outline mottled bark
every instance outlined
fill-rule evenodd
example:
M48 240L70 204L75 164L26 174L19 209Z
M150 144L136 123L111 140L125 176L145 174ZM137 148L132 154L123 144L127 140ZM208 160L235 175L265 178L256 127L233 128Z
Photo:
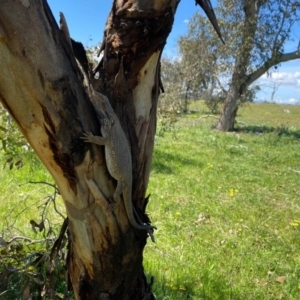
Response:
M82 56L82 52L73 42L73 51L67 31L59 29L45 0L2 0L0 7L0 100L15 120L24 135L56 181L66 207L70 237L70 245L67 266L72 285L77 299L154 299L151 289L151 285L147 283L142 264L142 257L148 233L133 228L130 224L122 201L114 211L108 210L108 200L112 199L116 186L116 182L107 171L103 147L84 143L80 138L86 130L100 136L100 125L83 82L83 77L73 54ZM148 200L145 195L148 183L155 136L157 102L160 88L159 71L159 60L168 35L171 29L175 12L179 1L175 0L139 0L123 1L115 0L106 25L102 47L104 55L102 60L92 74L90 80L94 88L107 96L127 135L130 144L133 164L133 178L132 201L143 222L150 223L145 211ZM214 15L208 0L198 0L198 4L209 8L208 13L212 19ZM85 63L81 66L85 69L89 66ZM216 27L216 20L211 19Z
M232 85L231 84L231 88L229 92L227 93L225 101L218 123L216 127L218 130L225 131L232 131L234 128L235 123L235 119L238 109L238 102L239 94L236 86Z
M85 130L100 135L100 125L96 117L82 81L82 77L74 58L70 45L58 28L46 1L32 1L2 0L0 8L0 99L17 123L22 132L52 175L56 182L64 200L69 220L70 242L68 269L74 291L77 299L154 299L151 288L146 280L142 265L142 256L147 237L146 233L131 227L122 203L112 212L106 209L108 204L104 198L111 199L117 183L110 176L107 171L102 147L86 144L80 138ZM133 202L142 219L146 222L150 219L144 214L147 203L145 196L149 176L156 124L156 110L159 91L158 64L167 36L171 29L177 1L115 1L106 26L103 47L105 56L97 69L100 78L93 80L93 87L108 96L130 141L133 160Z
M259 0L244 0L244 7L245 19L243 29L242 37L242 41L240 45L236 59L235 66L233 72L229 90L218 122L216 128L222 131L229 131L234 129L234 123L238 108L238 99L242 96L246 89L247 71L253 46L257 23L258 14L259 8Z

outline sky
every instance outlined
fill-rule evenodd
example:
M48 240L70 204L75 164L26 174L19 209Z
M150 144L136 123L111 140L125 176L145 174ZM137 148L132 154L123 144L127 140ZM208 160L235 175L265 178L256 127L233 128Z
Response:
M71 37L76 41L80 41L83 45L88 47L97 45L101 43L106 20L112 5L112 0L48 0L48 3L57 21L59 20L59 12L63 12L67 21ZM255 83L261 87L261 91L257 95L257 101L272 101L277 103L296 104L300 104L300 59L284 63L278 68L277 72L274 72L269 75L265 74ZM195 5L195 0L181 0L175 16L175 20L173 26L172 31L169 36L164 51L164 55L171 57L177 56L177 41L179 37L187 32L188 26L188 22L195 13L201 11L200 7ZM300 40L300 32L293 32L294 40ZM297 43L295 41L295 45L289 44L289 51L294 51ZM215 1L212 1L212 5L215 6ZM275 91L273 98L271 93Z

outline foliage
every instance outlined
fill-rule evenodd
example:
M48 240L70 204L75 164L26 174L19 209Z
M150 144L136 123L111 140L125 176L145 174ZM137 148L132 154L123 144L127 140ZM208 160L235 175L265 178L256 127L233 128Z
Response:
M100 60L101 56L99 54L100 46L93 46L91 47L87 47L85 48L87 57L90 64L91 64L91 68L92 70L96 67Z
M8 166L11 170L15 166L18 168L22 167L24 155L30 156L34 160L36 156L29 145L26 141L10 115L8 114L7 110L3 107L1 103L0 104L0 151L2 150L5 154L7 158L4 166Z
M178 106L178 102L174 101L177 97L178 96L174 93L165 93L167 94L163 94L159 97L158 114L158 134L159 136L163 136L165 132L172 131L175 129L175 125L178 120L179 120L181 113L180 106Z
M0 232L0 251L1 255L0 266L0 299L43 299L61 299L64 293L67 298L65 275L66 243L67 239L64 235L59 245L51 255L52 248L57 237L64 217L59 211L65 212L62 202L56 203L57 199L61 201L57 189L51 184L46 183L52 178L38 160L30 164L26 155L25 164L21 170L14 169L5 171L0 175L2 190L0 205L0 217L1 221ZM30 176L33 181L28 182L28 176Z
M67 290L65 277L66 270L65 263L67 250L65 246L57 253L52 258L51 253L51 249L54 239L44 239L43 242L39 240L39 245L33 245L28 242L16 241L11 243L1 250L1 254L0 277L1 281L0 288L0 295L1 299L13 300L16 299L73 299Z
M178 120L182 112L187 111L187 103L185 103L185 95L181 95L182 87L181 81L180 79L181 75L179 69L180 64L176 61L174 61L164 56L161 61L161 77L164 91L160 94L158 102L158 108L157 112L158 120L158 134L163 135L167 131L174 129L174 126Z

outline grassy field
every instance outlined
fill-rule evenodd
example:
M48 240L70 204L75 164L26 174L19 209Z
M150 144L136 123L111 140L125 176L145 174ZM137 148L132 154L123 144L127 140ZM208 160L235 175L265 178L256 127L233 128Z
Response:
M192 106L193 112L179 121L174 132L168 133L162 138L157 138L149 191L152 195L149 207L153 223L159 228L156 234L157 243L148 245L145 255L145 269L156 279L154 287L157 299L300 299L300 205L299 201L300 157L300 107L281 106L266 104L251 104L241 109L237 119L245 124L238 131L231 133L220 133L210 128L217 121L213 118L198 118L202 115L196 111L205 112L202 107ZM288 109L290 113L283 113Z
M165 299L205 299L209 300L222 299L248 300L289 299L300 299L300 187L300 106L283 106L267 104L250 104L239 110L237 131L230 133L222 133L211 129L216 120L212 117L202 118L206 112L201 102L190 105L191 113L181 117L174 130L157 137L150 182L148 191L151 195L148 211L154 224L158 227L155 235L156 244L149 242L144 253L144 266L149 277L154 276L154 292L158 300ZM24 234L32 230L28 220L32 218L38 219L40 212L37 207L45 202L44 195L53 191L48 186L18 185L29 180L38 181L52 181L40 166L28 165L22 170L3 171L0 176L1 181L0 214L0 232L13 219L13 227L6 229L5 233L21 227ZM28 211L30 206L29 216L21 214L24 210Z

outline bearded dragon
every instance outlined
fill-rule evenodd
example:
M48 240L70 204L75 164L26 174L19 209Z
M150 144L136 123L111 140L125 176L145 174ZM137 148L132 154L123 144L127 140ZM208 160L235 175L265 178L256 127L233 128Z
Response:
M136 221L134 215L134 208L132 202L132 161L129 143L118 118L114 112L107 97L95 91L90 86L90 98L102 128L100 129L102 136L95 136L90 132L86 132L81 138L86 142L105 146L105 158L108 170L112 177L117 180L117 186L113 196L114 202L110 207L113 208L119 203L121 194L123 193L124 205L129 220L132 226L140 230L146 230L152 238L153 229L157 228L151 225L143 224L137 215L138 220L141 224Z
M120 201L120 195L123 193L124 204L127 216L132 226L137 229L147 231L154 243L153 231L156 227L142 223L132 203L132 164L131 153L129 143L122 128L118 118L114 112L107 97L95 91L89 81L88 72L85 71L84 64L87 61L86 56L82 63L82 59L78 59L79 61L78 66L86 82L89 96L96 113L101 126L101 132L102 136L94 136L91 132L87 132L80 138L87 142L105 146L105 157L108 170L111 176L117 180L117 186L113 196L114 200L114 204L110 205L110 209L113 209ZM73 45L64 15L61 12L60 17L60 28L73 53L76 58L76 51L73 51ZM93 180L89 180L85 177L87 184L92 192L95 190L95 184ZM105 198L99 188L97 192L101 194L101 199L105 199ZM135 219L134 214L135 212L138 222Z

